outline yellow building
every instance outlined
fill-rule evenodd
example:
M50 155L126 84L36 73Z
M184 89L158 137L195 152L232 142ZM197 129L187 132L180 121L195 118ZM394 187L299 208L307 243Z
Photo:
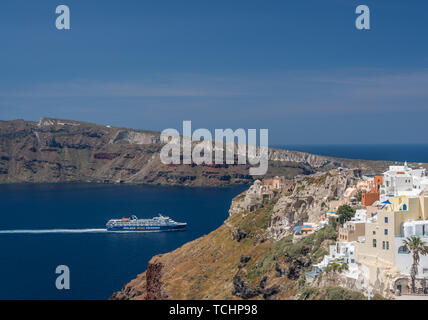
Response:
M428 197L421 196L417 197L398 196L396 197L391 197L382 209L378 211L377 215L367 220L365 228L365 238L364 242L357 242L355 246L355 256L362 272L369 277L371 284L382 283L392 283L392 279L402 274L409 274L407 270L411 264L412 256L407 252L403 252L403 241L405 238L405 223L418 221L423 223L424 219L428 224ZM421 259L420 270L421 276L424 276L428 266L425 257ZM428 235L428 230L422 232L422 234L416 234L422 237L424 241ZM406 231L406 237L410 235Z

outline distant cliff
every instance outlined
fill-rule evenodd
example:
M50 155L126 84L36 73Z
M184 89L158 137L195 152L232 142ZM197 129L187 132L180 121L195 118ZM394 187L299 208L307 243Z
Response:
M227 220L218 229L171 252L153 257L149 263L146 271L124 286L122 290L113 294L112 299L298 299L327 299L331 298L348 299L364 299L363 294L343 288L322 287L309 290L303 275L328 252L328 246L335 242L338 232L332 227L327 227L294 243L291 236L292 228L297 224L307 221L316 221L320 216L328 211L329 201L338 200L342 197L344 189L360 180L360 172L356 170L338 170L338 169L305 177L295 178L291 180L282 179L280 186L274 181L257 181L247 190L233 199Z
M156 132L113 127L68 120L41 118L39 123L21 120L7 121L0 121L0 183L33 182L37 183L48 182L91 182L205 186L214 186L244 184L251 184L256 177L249 176L248 165L217 165L213 166L165 165L160 162L159 152L163 146L160 142L160 134ZM341 166L346 168L361 167L365 172L374 173L382 171L387 166L388 162L338 159L300 152L275 149L269 149L269 170L266 177L280 175L290 178L299 175L304 175Z

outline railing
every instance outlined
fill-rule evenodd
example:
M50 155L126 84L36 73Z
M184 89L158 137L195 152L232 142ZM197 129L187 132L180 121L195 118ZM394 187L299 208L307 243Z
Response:
M117 226L154 226L163 225L167 225L167 223L143 223L145 224L137 223L124 223L118 222L120 223L112 223L108 225Z
M428 238L428 234L425 233L424 235L415 235L413 234L408 236L410 237L414 236L422 238ZM395 235L395 238L404 238L402 239L407 238L404 235L404 234L398 234L400 235Z
M428 296L428 289L426 289L418 288L417 290L416 288L416 293L412 293L412 290L410 289L402 290L401 295L419 296Z

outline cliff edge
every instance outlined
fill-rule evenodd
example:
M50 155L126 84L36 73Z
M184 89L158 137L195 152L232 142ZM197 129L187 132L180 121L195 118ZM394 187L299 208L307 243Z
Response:
M305 177L291 179L279 178L257 181L247 190L233 199L227 219L218 229L171 252L153 257L149 263L146 271L124 286L121 291L114 293L111 299L295 299L305 297L302 292L302 281L305 271L309 270L313 264L318 263L327 252L329 245L334 243L338 232L332 227L326 227L296 242L292 240L292 230L294 225L309 221L315 221L328 211L330 201L339 200L347 186L357 183L361 176L360 170L348 170L337 169ZM338 290L325 288L317 291L317 298L332 293L337 294ZM348 296L353 299L365 297L361 293L352 293ZM345 298L344 292L338 289Z
M249 175L249 165L165 165L161 163L159 153L163 146L159 132L139 130L106 126L77 121L46 118L41 118L39 122L19 120L9 121L0 121L0 183L12 183L29 182L33 183L56 182L86 182L147 184L201 186L216 186L250 184L257 178ZM389 162L340 159L281 149L269 149L269 169L265 177L282 176L289 178L299 175L305 175L340 167L349 168L358 167L368 174L382 172L387 166Z

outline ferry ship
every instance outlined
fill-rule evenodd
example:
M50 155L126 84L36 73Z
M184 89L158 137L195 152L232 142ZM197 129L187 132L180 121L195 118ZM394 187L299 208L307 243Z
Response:
M107 222L106 226L108 231L128 231L149 232L172 231L176 231L186 229L187 223L176 222L170 218L159 214L159 216L151 219L138 219L134 214L129 218L116 219L112 219Z

